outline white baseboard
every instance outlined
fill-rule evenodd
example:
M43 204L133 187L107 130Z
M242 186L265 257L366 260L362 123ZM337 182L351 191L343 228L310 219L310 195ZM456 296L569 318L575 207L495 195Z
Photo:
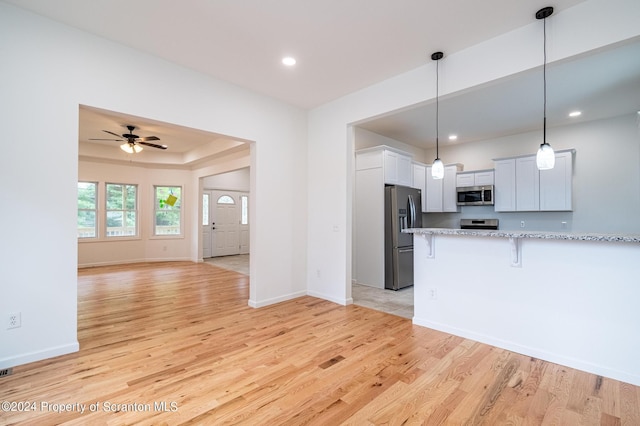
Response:
M108 266L128 264L141 263L166 262L170 262L174 261L181 262L194 262L193 258L187 257L180 257L178 258L163 258L141 259L134 259L118 260L99 262L95 262L78 264L78 268L85 268L103 266Z
M0 359L0 368L9 368L29 363L46 359L79 351L79 343L76 341L66 345L62 345L46 349L13 356L6 358Z
M249 300L248 303L249 307L258 308L293 299L301 297L306 295L306 291L299 291L301 292L292 293L285 295L273 298L262 300L261 301Z
M353 300L352 298L348 298L340 299L318 292L312 291L308 291L306 294L310 296L315 297L333 302L344 306L348 305L353 304Z

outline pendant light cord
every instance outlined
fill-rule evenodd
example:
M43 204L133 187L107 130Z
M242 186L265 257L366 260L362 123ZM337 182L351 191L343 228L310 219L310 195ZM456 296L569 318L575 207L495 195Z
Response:
M543 20L543 59L544 57L543 64L543 89L544 93L543 98L543 144L546 144L546 120L547 92L546 85L547 87L546 78L546 65L547 61L546 40L546 17Z
M439 60L436 60L436 159L439 159Z

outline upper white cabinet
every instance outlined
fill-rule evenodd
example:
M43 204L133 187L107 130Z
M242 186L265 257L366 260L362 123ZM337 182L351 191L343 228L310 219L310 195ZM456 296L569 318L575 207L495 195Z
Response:
M473 172L465 172L457 174L456 181L457 188L458 187L467 187L474 186L475 184L475 177Z
M419 163L415 162L412 164L413 174L413 182L412 187L416 188L421 190L421 211L426 213L426 165Z
M516 176L515 159L501 159L494 162L495 171L494 204L495 211L499 212L504 211L516 211Z
M413 182L412 175L412 160L411 156L393 151L389 150L384 150L384 168L385 184L395 184L408 186L412 186Z
M431 175L431 166L426 166L426 189L425 194L426 207L425 212L456 212L460 210L457 204L456 184L457 182L456 176L458 172L463 167L459 164L445 166L444 178L440 180L433 179Z
M487 170L485 171L478 171L474 172L474 185L479 186L494 185L494 170Z
M494 185L494 170L483 170L481 171L459 172L456 177L456 183L457 187L481 186Z
M516 165L516 211L535 211L539 210L539 171L537 167L535 156L528 156L515 159Z
M537 169L535 155L495 160L495 211L572 211L572 166L573 150L566 151L556 152L556 163L554 169L541 171Z
M556 162L553 169L540 171L540 181L539 185L540 191L540 210L547 211L568 211L572 210L572 176L573 156L571 151L567 152L556 153Z
M364 149L356 152L356 171L377 168L382 169L383 180L382 184L393 184L409 186L413 186L412 169L412 158L410 155L386 146L379 146L377 147Z

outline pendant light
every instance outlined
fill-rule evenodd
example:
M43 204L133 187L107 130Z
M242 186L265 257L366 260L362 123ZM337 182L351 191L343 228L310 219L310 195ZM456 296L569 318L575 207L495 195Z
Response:
M553 169L555 164L555 154L553 149L546 141L546 61L546 18L550 16L553 12L553 7L546 7L539 10L536 14L536 19L543 20L544 41L543 46L544 55L543 72L544 100L543 136L543 141L538 150L536 157L537 168L540 170L546 170Z
M439 70L438 61L443 58L443 52L436 52L431 55L432 60L436 61L436 158L433 163L431 171L432 173L432 178L437 180L439 179L443 179L444 175L444 167L443 163L439 157L439 101L438 97L439 93Z

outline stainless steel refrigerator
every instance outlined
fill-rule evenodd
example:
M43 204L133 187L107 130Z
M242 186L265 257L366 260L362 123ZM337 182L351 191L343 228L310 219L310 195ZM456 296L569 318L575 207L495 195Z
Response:
M402 230L408 228L418 228L422 226L421 200L421 191L417 189L397 185L385 187L385 288L395 290L414 285L413 262L413 234L402 233Z

